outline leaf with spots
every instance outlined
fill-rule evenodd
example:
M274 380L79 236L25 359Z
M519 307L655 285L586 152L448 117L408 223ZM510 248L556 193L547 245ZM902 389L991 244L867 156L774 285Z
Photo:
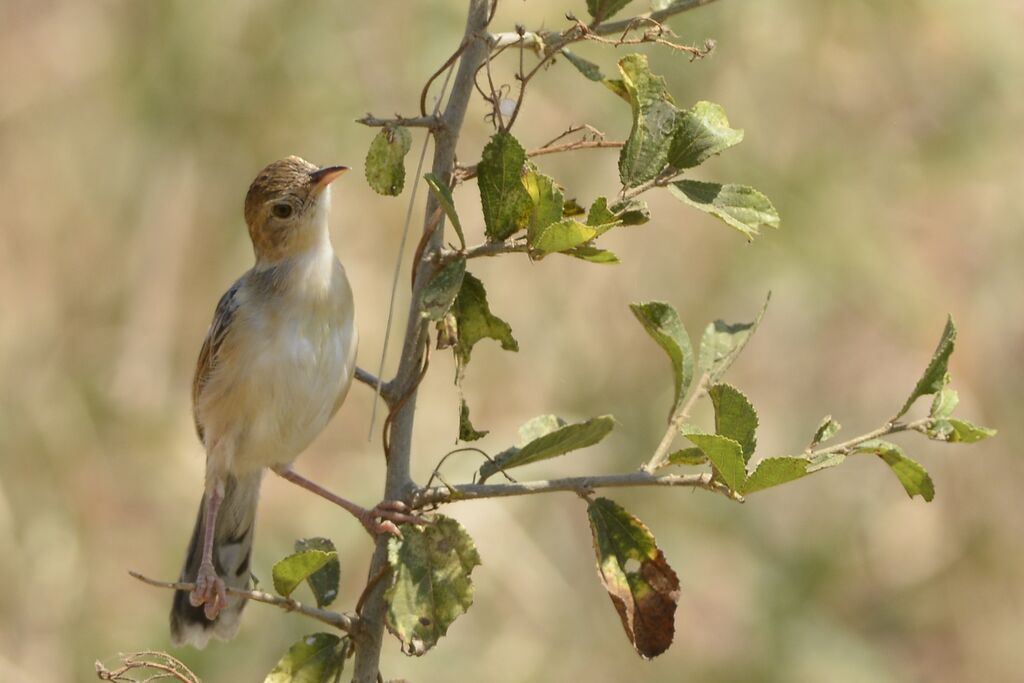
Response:
M663 77L651 73L646 55L632 54L624 57L618 62L622 80L606 80L605 84L631 105L633 119L632 128L619 155L619 170L623 188L631 188L657 177L666 168L670 145L680 111L674 104Z
M682 112L678 116L668 155L668 164L677 169L686 169L697 166L707 159L742 141L744 134L743 130L731 128L725 113L721 106L707 101L699 101L690 109Z
M337 557L335 545L330 539L319 537L306 538L295 541L295 551L299 553L309 550L317 550L335 555L321 567L309 575L306 580L315 598L318 607L323 608L328 606L337 598L340 580L340 564Z
M351 640L346 636L342 637L327 633L317 633L306 636L294 643L264 680L264 683L326 683L339 680L344 668L345 662L350 653Z
M424 526L401 525L402 537L391 537L388 542L388 561L392 570L390 584L384 593L387 606L385 621L389 630L401 641L403 653L419 656L432 648L447 631L456 618L467 611L473 600L473 585L469 574L482 562L471 537L456 520L437 514L432 523Z
M385 127L380 130L371 143L365 162L365 174L370 187L379 194L393 196L399 195L404 187L405 175L404 159L411 147L411 135L407 128L401 127Z
M599 576L620 618L628 638L642 658L653 658L668 649L674 637L674 617L679 597L680 586L678 577L668 563L651 532L641 521L610 499L599 497L589 502L588 511Z

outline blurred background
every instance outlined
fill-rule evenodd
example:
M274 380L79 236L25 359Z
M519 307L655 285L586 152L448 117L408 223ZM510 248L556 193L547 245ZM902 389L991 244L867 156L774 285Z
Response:
M649 194L654 221L601 238L623 261L612 268L554 256L534 264L519 255L472 264L488 288L492 309L512 325L522 351L508 354L488 340L476 347L465 388L476 426L492 432L480 445L494 453L513 442L520 422L550 412L571 420L613 412L620 425L599 447L521 471L525 478L634 470L660 439L671 394L667 362L626 308L630 301L657 298L674 303L694 336L712 319L751 320L770 289L773 302L760 330L729 376L760 409L759 455L797 454L825 413L834 414L849 437L881 425L904 400L930 357L949 312L961 328L951 367L963 417L1001 430L997 438L976 446L945 445L914 435L896 439L931 470L938 494L932 504L909 499L886 467L867 458L757 496L741 506L701 491L649 490L610 492L651 527L683 583L674 647L652 663L636 657L596 576L584 506L573 494L456 504L446 509L473 533L482 555L473 607L426 658L408 659L387 639L382 671L415 681L914 681L1019 680L1024 662L1024 540L1019 443L1024 316L1018 303L1024 247L1024 34L1024 6L1015 0L825 3L807 0L756 3L725 0L671 20L682 42L718 41L714 55L697 63L660 49L645 49L683 107L704 98L721 104L747 141L700 168L697 177L755 185L775 201L783 226L749 245L732 229L661 194ZM265 163L288 154L357 168L335 186L332 234L356 291L362 340L359 364L376 371L390 283L411 182L400 199L377 197L362 178L362 161L374 131L352 122L366 112L414 114L422 82L461 40L466 2L242 1L6 0L0 6L0 593L0 681L93 681L93 662L134 650L170 648L166 624L171 595L128 578L128 568L170 580L177 576L201 491L203 456L193 432L188 396L195 358L218 297L252 261L240 207L249 181ZM350 609L364 584L371 543L350 517L278 480L265 481L253 571L265 579L296 536L330 535L338 544L344 569L339 607ZM527 147L536 147L573 124L590 123L617 140L629 133L628 110L615 96L561 60L532 83L516 133ZM368 506L381 497L383 464L378 433L367 441L372 393L357 385L340 414L298 463L299 471ZM288 646L318 624L256 604L249 607L236 642L175 652L207 682L261 680ZM453 442L458 422L451 356L435 353L418 412L414 468L421 483ZM615 151L584 151L538 161L584 203L617 190ZM563 28L566 10L585 17L584 2L504 1L491 28ZM459 158L473 164L491 130L478 99L468 115ZM455 196L472 241L482 238L476 187L471 184ZM576 51L611 72L623 50L587 44ZM479 463L467 454L445 466L449 481L466 480Z

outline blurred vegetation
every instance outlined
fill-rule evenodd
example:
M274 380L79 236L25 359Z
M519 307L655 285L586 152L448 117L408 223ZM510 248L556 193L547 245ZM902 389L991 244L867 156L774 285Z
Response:
M960 340L951 368L965 414L1002 430L999 438L968 450L913 438L910 453L929 467L937 487L935 503L911 502L885 469L866 464L791 485L738 506L711 495L649 490L614 495L653 528L683 583L675 646L653 663L636 658L596 578L583 506L573 495L460 504L449 509L476 538L484 564L476 573L476 604L429 657L411 661L388 642L382 670L415 680L906 681L1013 680L1024 665L1024 534L1019 491L1024 468L1017 454L1024 317L1014 300L1024 248L1024 132L1022 6L1013 0L824 3L802 0L755 4L725 0L672 21L683 41L718 40L713 57L698 61L651 49L651 61L684 106L701 98L721 103L747 135L742 150L707 164L717 176L758 185L778 206L784 225L753 244L660 193L652 225L604 238L624 262L614 267L504 259L477 266L494 307L517 329L519 355L481 348L466 387L477 425L493 430L485 443L501 448L528 416L553 411L569 419L613 412L623 427L587 456L595 469L620 469L658 441L668 399L662 356L631 318L628 301L669 299L693 330L712 318L743 319L773 290L773 307L731 377L760 408L765 452L795 452L826 411L855 431L877 425L903 399L929 356L947 311L959 321ZM352 122L366 111L413 113L423 79L446 58L462 34L464 3L242 2L10 0L0 5L0 384L0 681L92 681L93 661L136 649L168 647L169 594L139 585L124 570L176 577L201 491L202 453L192 430L188 396L195 355L219 295L251 261L240 210L247 183L265 162L294 152L318 163L360 164L374 132ZM380 198L354 173L335 189L334 239L356 289L364 366L375 366L405 202ZM342 559L342 604L352 605L364 581L370 547L359 525L289 486L266 483L253 568L262 577L298 536L331 536ZM299 470L368 505L380 498L383 471L378 436L367 442L371 392L357 386L339 416L299 463ZM620 139L625 133L615 97L560 62L533 82L517 133L530 148L576 123L589 123ZM177 653L209 682L261 680L287 646L314 625L255 604L234 644ZM458 402L444 367L429 376L417 422L416 475L421 481L456 436ZM616 186L614 151L585 151L537 162L571 184L570 194L591 198ZM567 8L583 16L584 3L503 2L493 27L560 27ZM490 131L478 102L468 118L462 160L472 164ZM614 52L584 45L577 51L614 73ZM535 467L537 475L572 469L568 459ZM476 193L462 188L456 200L471 207Z

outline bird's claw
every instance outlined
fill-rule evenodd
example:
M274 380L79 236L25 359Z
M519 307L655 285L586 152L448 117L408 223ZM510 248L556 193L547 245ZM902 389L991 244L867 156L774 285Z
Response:
M217 574L215 568L209 563L202 563L200 567L195 582L195 586L189 596L190 604L195 607L203 606L206 618L211 621L215 620L227 603L226 584Z
M407 523L418 525L430 524L428 520L413 514L407 504L401 501L390 501L386 500L371 509L365 510L363 514L359 516L360 521L370 534L375 537L381 534L387 534L402 538L402 534L397 525Z

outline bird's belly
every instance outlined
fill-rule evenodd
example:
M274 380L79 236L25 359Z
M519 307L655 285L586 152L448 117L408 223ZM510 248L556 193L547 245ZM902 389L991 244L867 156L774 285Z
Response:
M302 320L264 337L259 349L254 352L240 387L245 407L235 449L236 468L264 467L291 463L325 427L350 384L354 373L354 331L350 325L332 326L326 323L314 326Z

